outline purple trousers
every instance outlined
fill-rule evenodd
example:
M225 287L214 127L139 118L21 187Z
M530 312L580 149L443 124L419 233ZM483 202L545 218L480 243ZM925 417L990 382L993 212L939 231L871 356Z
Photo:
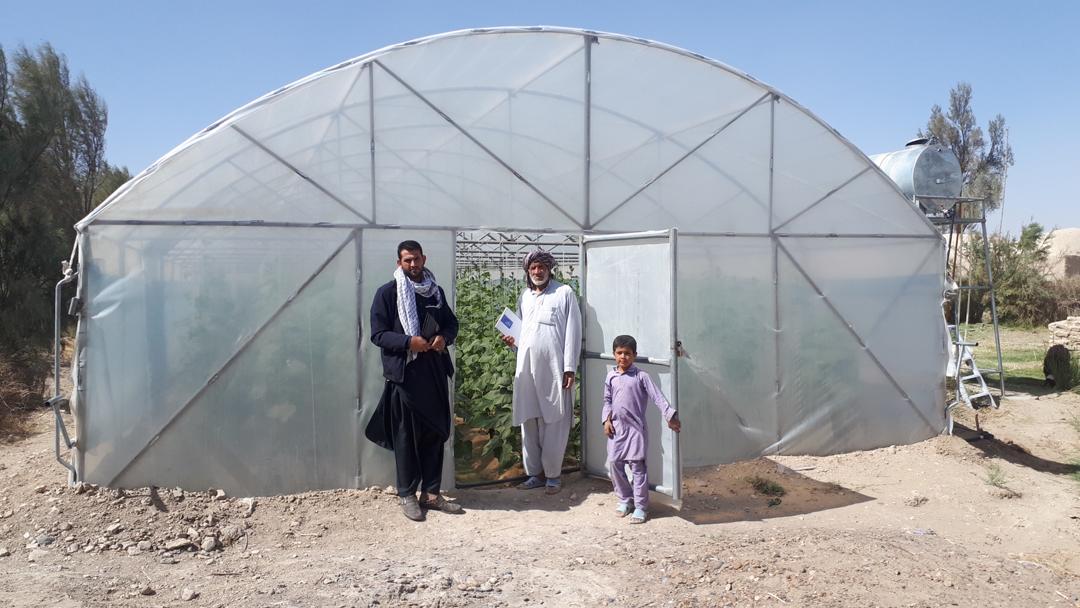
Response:
M645 460L614 460L609 462L609 474L614 488L614 492L621 503L630 503L632 498L635 507L644 511L648 509L649 499L649 490ZM632 473L632 483L626 472L627 465Z

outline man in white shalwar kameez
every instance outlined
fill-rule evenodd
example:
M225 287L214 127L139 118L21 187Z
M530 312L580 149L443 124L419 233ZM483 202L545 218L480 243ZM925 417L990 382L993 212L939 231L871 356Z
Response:
M573 385L581 348L581 317L577 298L571 288L551 278L551 271L556 261L550 253L538 250L527 255L524 262L527 287L518 298L518 313L523 322L518 345L511 336L502 338L508 345L517 348L512 407L513 424L521 426L524 467L529 478L518 487L525 490L545 486L547 494L556 494L561 488L560 478L565 451L573 421Z

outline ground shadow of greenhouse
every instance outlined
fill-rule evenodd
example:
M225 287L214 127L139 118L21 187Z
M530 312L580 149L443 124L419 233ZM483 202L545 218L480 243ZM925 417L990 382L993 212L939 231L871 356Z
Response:
M684 495L681 509L675 509L660 495L654 493L650 518L678 517L698 525L753 521L801 515L867 502L873 498L831 483L817 481L765 458L727 465L687 469L684 475ZM470 510L532 511L567 511L583 503L594 494L611 495L611 485L607 481L572 473L564 476L564 488L558 495L545 495L542 489L524 491L505 486L460 491L460 501ZM612 496L610 507L615 504Z

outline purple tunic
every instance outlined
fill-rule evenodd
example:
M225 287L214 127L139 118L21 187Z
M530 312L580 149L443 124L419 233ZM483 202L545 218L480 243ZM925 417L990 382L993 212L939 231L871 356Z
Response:
M621 373L615 368L607 375L604 385L604 401L602 419L607 421L610 416L616 435L608 439L607 450L609 462L645 460L648 452L648 433L645 414L649 398L660 408L663 419L670 421L677 413L653 382L649 375L633 365L625 373Z

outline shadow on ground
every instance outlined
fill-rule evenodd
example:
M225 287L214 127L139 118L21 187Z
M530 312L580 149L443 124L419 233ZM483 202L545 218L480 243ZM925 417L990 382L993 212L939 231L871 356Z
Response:
M998 438L988 431L972 429L959 423L954 423L953 434L983 452L986 456L1000 458L1014 464L1027 467L1037 471L1059 475L1069 475L1080 471L1080 465L1052 461L1033 455L1024 447L1011 441Z
M753 461L685 470L683 478L684 492L681 509L676 509L667 497L656 493L651 494L650 519L678 517L695 524L712 524L762 520L806 514L870 501L874 498L830 483L817 481L766 458L761 458ZM586 501L591 495L599 494L611 497L600 508L613 510L616 503L608 481L575 473L563 475L563 490L557 495L545 495L543 490L521 490L506 486L497 486L458 490L457 494L464 507L474 510L535 511L568 511ZM760 480L772 482L774 495L760 492ZM776 495L776 488L782 488L782 495ZM754 479L759 481L758 489L753 484Z
M563 485L559 494L547 495L544 488L528 490L520 490L508 483L504 484L456 490L455 494L466 509L479 510L532 511L568 511L572 508L581 504L592 494L610 492L611 484L603 480L586 477L580 473L566 473L562 475Z
M869 501L874 498L847 489L838 485L815 480L766 458L726 465L689 469L684 472L684 492L683 506L678 516L696 524L711 524L741 521L758 521L772 518L794 516L837 508ZM763 479L784 489L781 496L762 494L752 482Z

